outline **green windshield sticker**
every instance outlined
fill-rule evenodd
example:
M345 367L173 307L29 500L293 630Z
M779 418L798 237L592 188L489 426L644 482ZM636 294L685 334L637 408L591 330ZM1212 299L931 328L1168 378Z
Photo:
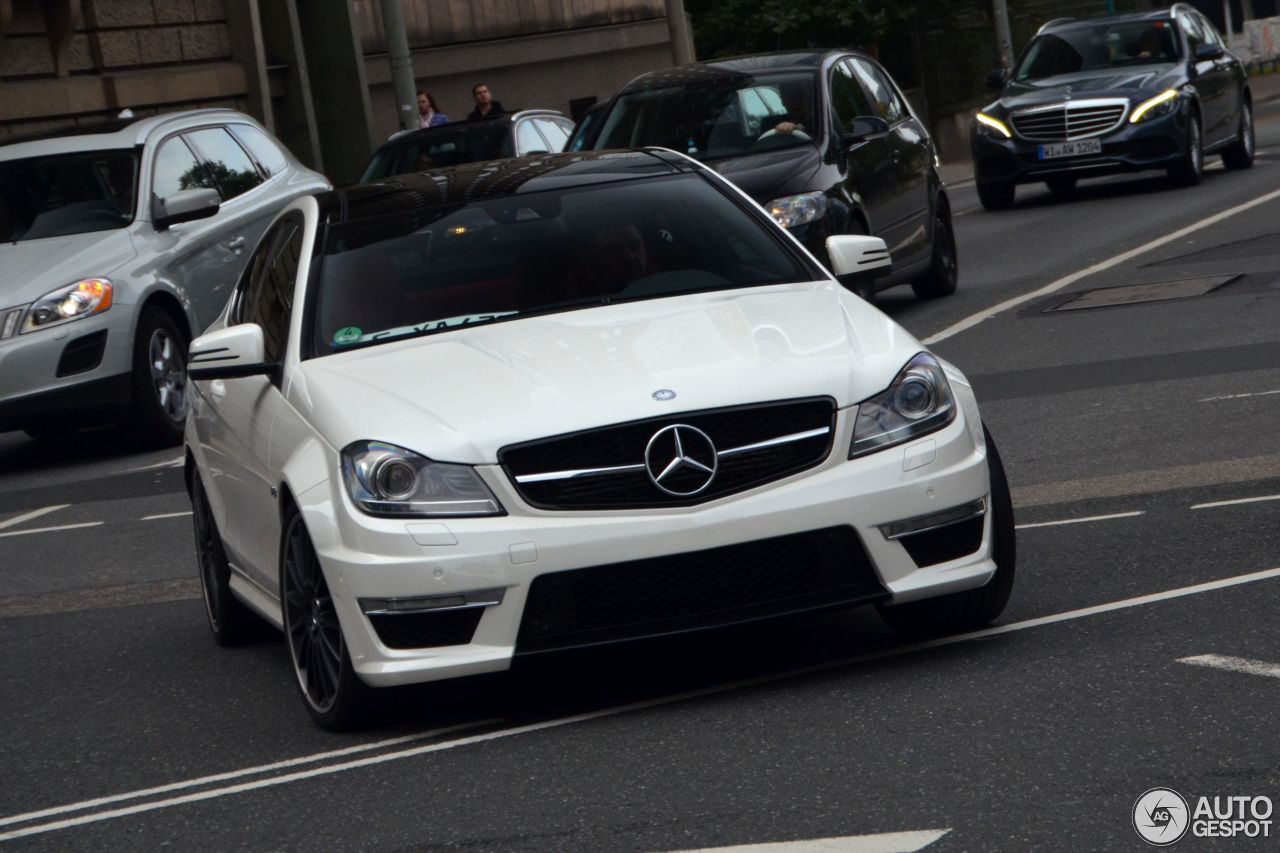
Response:
M361 339L362 333L361 329L357 327L345 327L340 329L334 334L333 341L334 345L343 345L357 342Z

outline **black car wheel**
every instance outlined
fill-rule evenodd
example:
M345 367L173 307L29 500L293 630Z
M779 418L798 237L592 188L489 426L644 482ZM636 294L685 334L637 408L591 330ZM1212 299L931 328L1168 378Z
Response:
M1236 170L1249 168L1253 164L1255 147L1255 132L1252 118L1251 105L1247 102L1243 102L1241 109L1240 120L1237 138L1234 142L1222 151L1222 159L1224 166L1228 169Z
M1013 203L1015 195L1015 185L1011 182L999 181L979 182L976 185L978 196L983 207L988 210L1001 210L1009 208Z
M221 646L233 646L250 639L260 624L257 618L232 592L229 585L230 571L222 540L216 525L199 472L192 472L191 494L197 562L208 622L216 643Z
M937 205L934 216L930 269L924 277L912 283L912 289L919 299L932 299L954 294L958 281L958 258L953 228L949 208L944 200L940 199Z
M1078 179L1073 176L1056 176L1045 179L1045 183L1048 189L1056 195L1063 196L1071 195L1074 191L1077 185Z
M1002 463L991 437L985 429L990 484L990 505L992 536L991 553L996 569L994 576L982 587L900 605L876 605L881 617L897 632L908 637L933 636L981 628L999 616L1008 602L1014 579L1016 559L1015 526L1010 492Z
M127 426L133 435L148 446L163 447L176 445L182 441L186 414L186 368L188 341L186 334L169 314L158 306L149 306L140 315L134 344L132 384L132 408Z
M1203 142L1199 117L1193 112L1188 118L1188 131L1185 154L1180 162L1169 170L1169 177L1175 185L1184 187L1195 186L1201 182L1203 175Z
M301 516L296 508L291 508L284 526L281 561L281 593L284 625L291 661L306 708L315 722L323 728L336 731L348 729L359 723L369 689L354 671L345 643L334 603L317 556Z

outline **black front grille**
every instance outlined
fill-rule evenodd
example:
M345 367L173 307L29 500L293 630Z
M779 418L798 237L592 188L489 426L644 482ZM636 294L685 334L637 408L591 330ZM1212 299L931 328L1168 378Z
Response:
M1100 135L1114 128L1122 119L1127 108L1124 103L1083 106L1067 103L1055 108L1039 110L1012 116L1013 127L1021 137L1027 140L1057 142L1085 138Z
M904 546L918 567L925 567L953 560L974 553L981 545L984 529L984 518L980 516L933 530L901 537L898 541Z
M450 610L431 611L420 613L375 614L368 617L383 645L392 649L412 649L469 644L485 608L475 607Z
M835 527L699 551L540 575L531 583L517 642L517 652L534 652L666 634L878 599L887 596L853 528Z
M828 397L678 414L611 426L505 447L498 456L522 497L532 505L543 509L621 509L687 505L710 500L770 482L817 465L829 456L835 425L835 403ZM716 473L709 486L693 496L672 495L656 487L643 467L646 447L657 432L674 424L686 424L706 433L720 453ZM520 476L557 472L590 470L630 466L630 470L534 482L520 482ZM811 437L725 456L726 451L823 428L827 431Z
M56 376L61 377L86 372L94 369L100 364L104 353L107 336L107 330L102 330L74 339L65 346L57 365Z

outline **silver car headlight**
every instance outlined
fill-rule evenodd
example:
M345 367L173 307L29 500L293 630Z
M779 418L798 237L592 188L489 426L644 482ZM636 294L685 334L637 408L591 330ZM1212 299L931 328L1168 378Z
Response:
M342 465L345 484L352 499L361 510L371 515L389 517L485 516L504 514L503 508L472 467L468 465L437 463L411 451L389 444L372 441L361 441L350 445L342 451Z
M957 406L942 367L934 357L925 352L913 357L899 373L887 390L859 404L849 455L850 459L906 442L943 428L955 419Z
M1135 107L1130 117L1130 123L1135 123L1169 114L1178 108L1178 91L1174 89L1167 89L1159 94L1142 102Z
M812 192L775 199L764 206L777 223L786 228L790 228L810 223L819 220L825 215L827 208L827 198L823 192Z
M50 292L34 302L27 311L21 332L26 333L69 322L106 311L112 305L112 283L106 278L87 278Z

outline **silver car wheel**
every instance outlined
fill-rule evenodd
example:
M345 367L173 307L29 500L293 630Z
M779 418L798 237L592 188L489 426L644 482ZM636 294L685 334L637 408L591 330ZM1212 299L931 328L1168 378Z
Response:
M153 383L159 405L167 418L175 423L181 423L186 417L186 368L176 341L166 329L158 328L153 331L148 345L149 361Z

